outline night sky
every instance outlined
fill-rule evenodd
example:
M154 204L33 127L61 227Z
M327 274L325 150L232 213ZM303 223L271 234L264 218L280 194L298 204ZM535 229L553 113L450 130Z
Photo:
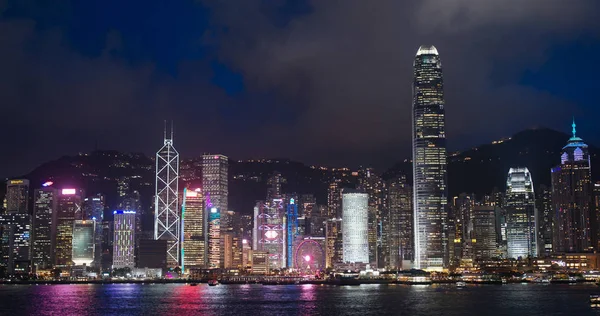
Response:
M312 1L258 0L189 1L119 0L54 1L0 0L0 84L1 134L0 176L24 175L42 162L94 148L153 153L162 145L163 119L175 120L175 146L184 158L217 151L234 158L285 157L309 163L356 166L361 164L384 168L410 156L412 61L420 44L434 44L439 50L444 68L448 143L450 150L463 149L509 135L526 128L544 126L569 132L571 116L575 115L580 136L590 143L600 144L599 103L600 0L502 0L426 0L416 1L316 0Z

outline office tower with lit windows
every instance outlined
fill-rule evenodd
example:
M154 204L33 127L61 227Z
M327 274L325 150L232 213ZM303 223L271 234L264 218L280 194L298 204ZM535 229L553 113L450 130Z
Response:
M473 260L473 247L472 243L473 227L473 209L475 205L475 200L473 196L465 193L462 193L453 199L452 208L452 214L450 222L454 225L451 230L453 232L453 236L449 236L454 240L449 241L450 248L453 252L449 255L453 258L454 264L460 263L461 259Z
M537 256L537 231L535 201L534 189L532 177L528 169L523 167L517 168L510 168L507 179L507 185L505 197L507 252L509 258L524 258Z
M89 219L87 220L75 220L73 226L72 251L72 260L75 266L90 266L95 259L96 254L95 250L96 240L96 219Z
M266 202L258 201L254 209L254 215L253 250L268 253L270 267L274 269L280 269L286 266L286 246L285 225L285 202L281 199L275 199Z
M421 46L418 50L414 60L413 103L413 166L414 200L413 204L415 209L414 223L415 243L415 268L439 270L447 266L449 260L447 230L448 213L447 206L447 163L445 121L445 106L443 86L442 66L437 49L433 46Z
M28 211L28 203L29 181L25 179L13 179L7 181L6 202L6 213L0 215L0 232L2 236L0 240L1 251L3 254L0 259L0 266L6 267L8 273L23 274L30 272L31 266L31 253L32 247L31 235L32 219Z
M561 151L560 164L551 170L552 192L552 199L554 218L554 238L553 249L555 253L576 252L588 252L594 250L592 231L593 220L591 220L593 205L593 186L591 180L591 166L588 145L584 143L582 139L576 136L576 125L573 121L572 128L572 136Z
M326 222L326 228L325 251L325 264L327 268L332 268L335 264L343 262L343 239L342 222L341 218L335 218L333 219L328 219Z
M55 257L55 264L58 266L69 266L73 264L72 257L73 227L76 216L82 212L83 194L84 196L83 190L72 188L65 188L60 191L57 202L57 210L54 215L53 225L55 225L55 231L56 233L54 249Z
M46 269L51 267L54 263L54 257L53 248L55 240L55 234L53 222L53 216L57 209L58 190L52 187L52 183L47 181L42 188L34 190L34 207L33 230L33 265L38 269Z
M229 166L228 159L226 156L218 154L212 155L203 155L202 170L202 188L207 201L211 203L211 207L217 207L221 212L228 211L228 170Z
M552 204L552 193L551 189L544 185L540 185L536 193L536 208L538 212L538 234L539 232L538 241L539 239L538 252L539 256L552 254L553 250L553 218L554 214Z
M387 246L389 246L387 267L394 269L408 268L413 260L413 219L412 196L412 187L408 185L405 175L388 181L387 192L387 202L388 220L383 223L388 232L386 236L388 239Z
M200 188L194 189L184 188L182 204L182 255L182 269L189 268L200 268L205 267L206 263L205 218L204 198Z
M293 257L293 247L295 243L296 238L298 235L298 207L294 198L290 198L286 204L286 250L287 257L286 267L290 268L294 268Z
M95 242L94 250L95 252L94 257L96 266L101 266L102 248L102 229L101 225L104 218L105 200L105 196L99 193L92 196L85 197L83 205L83 214L82 218L78 218L75 220L94 220L96 227L94 228Z
M592 222L593 220L592 231L593 243L596 251L600 250L600 182L598 182L593 184L593 206L594 214L591 218Z
M304 194L300 196L298 203L298 211L301 216L307 217L311 217L315 210L314 210L316 206L316 199L314 195L312 194ZM315 215L320 215L318 214L314 214Z
M179 172L179 155L173 144L173 127L171 124L171 134L168 138L165 126L163 147L156 154L155 210L154 240L162 239L167 241L167 265L170 267L175 267L179 265L180 261L180 218L178 192ZM113 258L118 257L113 253Z
M381 246L382 242L380 225L383 218L383 201L384 191L382 179L376 174L372 168L361 168L359 171L359 180L358 189L368 194L369 198L368 229L369 249L369 262L374 264L378 267L378 263L381 251Z
M341 218L341 195L340 180L333 180L329 185L327 199L328 219ZM306 214L302 214L303 217Z
M114 217L114 228L113 251L113 269L123 268L127 267L132 268L135 266L135 258L134 254L135 242L135 211L120 211L113 211Z
M369 263L368 217L369 207L369 194L345 189L342 194L342 224L343 246L343 262L350 263Z
M471 240L473 249L473 259L478 260L490 259L494 257L496 252L496 217L497 209L493 206L488 206L478 205L473 207L471 220L472 230Z
M217 269L221 267L222 249L221 233L220 220L220 210L216 207L210 207L208 214L208 228L207 232L208 246L208 267L212 269Z

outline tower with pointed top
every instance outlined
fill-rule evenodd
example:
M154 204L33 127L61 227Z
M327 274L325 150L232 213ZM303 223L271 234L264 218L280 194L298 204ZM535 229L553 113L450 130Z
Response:
M155 219L154 238L157 240L167 240L167 265L170 267L175 267L179 265L180 259L180 216L178 204L179 157L179 155L173 145L173 125L171 122L171 128L170 137L167 137L167 125L165 121L164 139L163 146L156 154L156 171L155 194Z
M576 136L576 125L573 119L572 128L572 136L562 150L559 165L551 169L553 219L554 223L553 228L552 248L555 253L578 252L593 251L596 247L593 242L598 239L593 234L593 228L596 221L592 211L593 186L591 180L591 167L588 146L582 139Z
M414 60L413 103L413 138L414 214L414 252L416 268L432 270L440 270L448 266L448 249L447 226L448 221L447 198L447 162L443 81L441 60L437 50L434 46L420 46Z

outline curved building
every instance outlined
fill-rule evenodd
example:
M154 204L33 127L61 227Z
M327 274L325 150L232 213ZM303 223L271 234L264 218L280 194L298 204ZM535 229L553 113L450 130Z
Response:
M369 263L368 223L368 209L369 195L366 193L349 192L342 194L342 228L343 250L343 261L349 263Z
M523 167L517 168L510 168L507 179L507 186L505 199L506 217L506 233L508 258L524 258L537 256L537 218L535 206L535 199L533 183L531 174L527 168Z
M585 252L594 250L593 240L591 230L592 203L593 187L591 181L591 167L588 146L582 139L576 136L575 124L573 121L572 128L573 135L568 141L567 145L562 148L560 165L551 170L552 192L552 200L554 215L553 247L554 252Z
M443 87L442 65L437 49L433 46L420 46L414 61L413 104L413 164L414 186L414 245L415 267L420 269L439 270L448 265L447 216L447 171L444 98Z

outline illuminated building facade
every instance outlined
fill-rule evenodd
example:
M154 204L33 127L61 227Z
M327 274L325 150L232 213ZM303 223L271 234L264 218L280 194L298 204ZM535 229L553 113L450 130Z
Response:
M287 204L287 210L286 214L287 218L286 237L287 257L287 264L286 262L288 268L293 268L294 266L293 256L290 255L293 253L293 247L295 239L298 234L298 207L296 203L294 198L291 198Z
M473 260L473 246L472 242L473 236L473 211L475 204L475 200L473 196L462 192L459 196L454 197L452 205L452 215L449 221L453 226L451 230L452 234L451 236L453 240L449 241L452 260L455 264L463 259Z
M486 259L490 259L494 257L496 252L496 214L498 210L493 206L482 206L478 205L473 207L472 214L472 237L471 242L473 249L473 259L479 260Z
M510 168L507 179L507 186L505 199L506 225L507 250L509 258L524 258L537 256L537 230L534 188L531 174L527 168Z
M335 264L343 262L343 243L342 220L340 219L328 219L326 222L325 254L325 264L327 268L332 268Z
M272 269L280 269L286 267L285 251L286 253L285 241L286 237L284 233L285 222L285 211L283 199L274 199L270 201L265 202L259 201L254 209L254 220L253 249L259 251L268 253L269 259L269 267Z
M389 247L388 254L388 262L385 263L387 267L394 269L408 268L410 264L414 259L413 254L413 219L412 196L412 188L408 184L405 176L392 180L388 183L387 194L388 221L383 222L384 226L388 233L385 235L388 239L387 246Z
M553 217L554 215L552 203L552 190L544 185L541 185L536 192L536 207L539 216L538 221L538 229L539 237L538 254L539 256L548 255L553 252Z
M166 127L164 135L164 146L156 153L156 172L155 195L155 216L154 239L158 239L167 240L167 263L169 267L174 267L179 265L180 245L180 221L178 192L179 170L179 154L173 146L173 129L171 125L171 136L167 138Z
M384 198L383 191L384 191L382 179L376 174L372 168L361 168L359 171L359 182L358 189L363 191L368 194L369 198L368 227L369 253L369 262L378 264L380 254L383 255L381 247L382 243L381 236L381 223L384 218L383 209L383 204Z
M594 250L591 225L591 220L593 205L593 186L591 180L591 171L590 156L588 150L588 145L584 143L582 139L576 136L576 125L573 121L572 128L573 135L568 141L567 145L563 147L561 154L561 164L553 169L551 173L552 187L552 198L554 218L554 236L553 249L555 253L574 252L585 252Z
M414 204L415 264L415 268L439 270L448 265L447 215L447 163L444 100L442 66L437 49L433 46L421 46L418 50L414 62L413 103L413 150Z
M218 154L215 155L203 155L202 172L202 186L204 193L207 198L207 204L209 200L211 204L211 207L217 207L221 212L228 211L228 170L229 166L228 161L228 157Z
M221 267L221 248L222 250L221 241L220 212L220 209L216 207L212 207L209 209L208 222L208 267L212 269L219 268Z
M135 245L135 222L136 216L135 211L114 211L114 228L113 251L113 269L128 267L132 269L135 265L135 257L134 253Z
M269 253L264 251L251 250L251 268L252 274L269 275L271 267L270 266Z
M96 195L85 197L83 205L83 217L77 220L94 220L96 226L94 230L95 238L94 236L95 242L94 250L95 252L94 257L96 266L101 266L102 250L102 229L101 225L104 218L105 200L105 196L101 194L96 194Z
M95 259L95 253L96 219L89 219L87 220L75 220L73 226L72 251L72 260L75 266L90 266Z
M342 224L343 246L343 262L350 263L369 263L368 225L369 195L366 193L353 192L344 190L342 197Z
M183 193L182 212L181 218L182 218L182 269L187 268L200 268L206 265L205 217L204 214L205 212L203 195L200 188L193 190L185 188Z
M53 229L57 227L53 223L53 216L57 209L58 191L49 184L44 187L35 190L34 197L33 243L33 264L39 269L46 269L51 267L54 263L53 245L54 245L56 233Z
M6 213L0 216L0 232L2 236L0 240L1 251L3 255L0 259L0 266L6 267L8 273L23 274L30 272L31 258L31 223L32 225L31 217L28 211L28 201L29 181L25 179L14 179L7 181L6 206Z
M56 234L55 241L55 264L58 266L67 266L72 265L72 254L73 232L73 227L76 215L82 213L83 192L82 190L73 188L66 188L61 190L58 196L57 209L53 222L56 226L55 230Z
M327 215L328 219L339 218L341 217L341 195L340 180L335 180L330 183L328 188L327 205L328 214Z

